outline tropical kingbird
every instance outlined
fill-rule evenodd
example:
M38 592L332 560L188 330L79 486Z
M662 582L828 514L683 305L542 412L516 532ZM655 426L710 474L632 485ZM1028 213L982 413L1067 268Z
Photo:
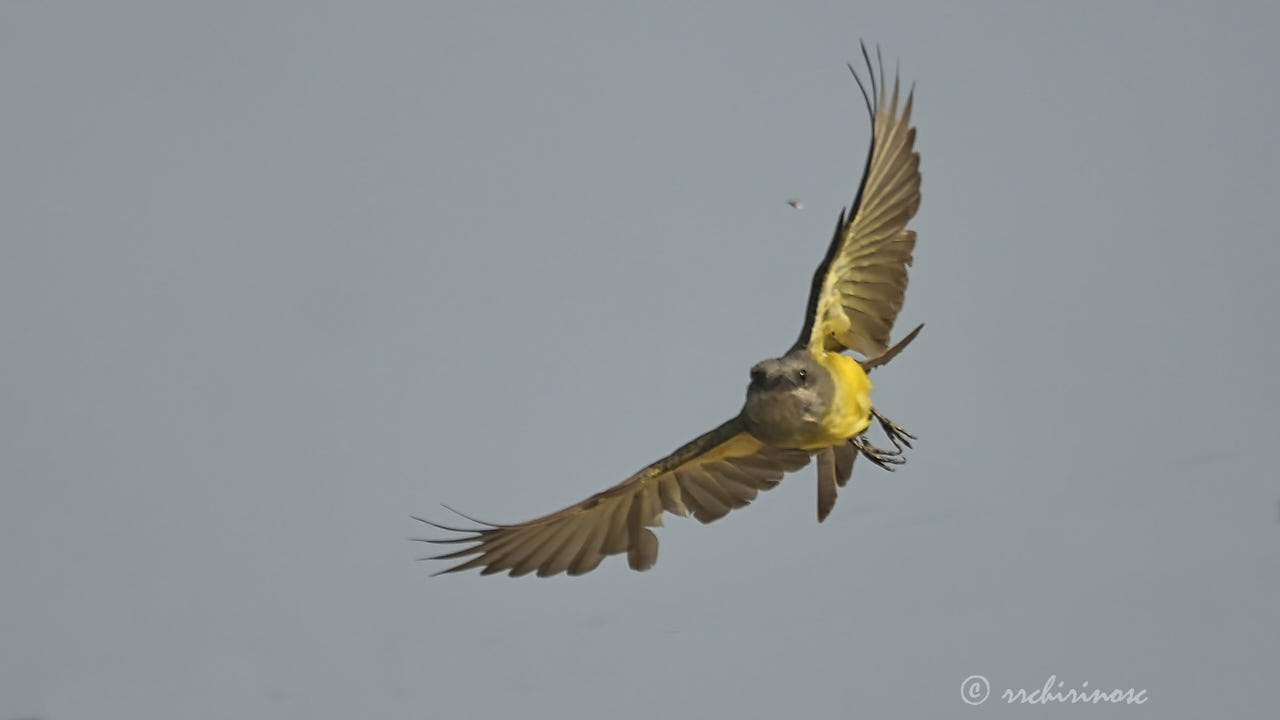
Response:
M468 559L440 572L480 568L483 574L582 574L595 568L608 555L626 553L631 569L646 570L656 563L658 540L651 527L661 526L663 511L708 523L750 503L760 491L774 487L786 473L800 469L816 457L818 478L817 513L820 523L833 508L838 487L846 485L859 453L886 470L904 462L903 451L915 437L872 407L868 371L891 360L918 334L920 326L890 348L890 332L903 303L916 235L905 227L919 208L921 178L911 119L913 88L900 106L897 76L890 95L886 86L883 61L877 51L878 75L864 44L861 50L869 76L870 92L850 63L871 119L872 137L860 187L849 210L841 212L831 243L813 278L804 326L796 342L785 355L752 366L745 404L736 416L612 487L556 512L519 524L502 525L478 522L482 528L455 528L417 519L462 537L418 541L465 545L459 550L427 559ZM865 435L874 417L894 446L893 451L874 447ZM860 353L860 361L844 352Z

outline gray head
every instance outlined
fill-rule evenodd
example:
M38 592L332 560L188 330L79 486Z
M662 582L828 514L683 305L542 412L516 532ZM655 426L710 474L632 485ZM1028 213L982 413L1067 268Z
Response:
M793 445L801 438L810 436L826 414L835 390L829 371L804 348L799 348L781 357L762 361L752 367L743 414L747 427L757 438L769 444L783 446Z

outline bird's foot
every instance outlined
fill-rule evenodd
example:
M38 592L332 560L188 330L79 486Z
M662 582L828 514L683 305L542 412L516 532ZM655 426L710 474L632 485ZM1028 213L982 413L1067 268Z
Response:
M859 435L849 441L858 451L876 465L888 471L893 471L896 465L901 465L905 463L901 449L891 451L878 448L870 443L866 437Z
M905 448L912 448L911 440L916 440L917 437L873 408L871 412L879 423L882 429L898 451L894 455L900 455Z

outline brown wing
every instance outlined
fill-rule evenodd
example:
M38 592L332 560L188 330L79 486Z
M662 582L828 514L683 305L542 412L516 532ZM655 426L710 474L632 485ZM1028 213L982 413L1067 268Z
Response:
M663 510L682 516L690 513L705 524L750 503L759 491L773 488L785 473L803 468L809 461L808 451L767 447L746 432L739 418L734 418L614 486L560 511L523 523L471 529L450 528L416 518L444 530L464 533L463 537L444 539L418 539L425 542L465 544L462 549L428 559L470 559L440 572L482 568L482 574L506 572L515 577L535 571L543 577L565 572L575 576L595 569L605 556L626 552L631 569L645 570L653 566L657 559L658 537L648 528L661 525Z
M850 211L841 214L826 256L814 275L805 324L796 345L831 350L851 349L871 360L887 349L892 327L902 306L916 235L905 227L921 204L919 156L914 150L916 131L911 125L913 91L909 93L903 106L899 105L899 84L896 76L891 96L887 95L882 60L879 69L879 83L864 45L863 52L871 78L871 96L852 67L872 119L872 139L861 185Z

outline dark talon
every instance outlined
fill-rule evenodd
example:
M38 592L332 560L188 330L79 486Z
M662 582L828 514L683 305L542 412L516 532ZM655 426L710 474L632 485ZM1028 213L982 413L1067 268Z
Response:
M890 451L878 448L873 445L862 435L851 439L850 443L872 462L878 466L891 472L895 470L893 466L905 464L905 458L901 457L901 450L895 451Z
M882 429L893 444L900 454L903 448L912 448L911 440L917 439L917 437L873 408L871 412L878 421Z

